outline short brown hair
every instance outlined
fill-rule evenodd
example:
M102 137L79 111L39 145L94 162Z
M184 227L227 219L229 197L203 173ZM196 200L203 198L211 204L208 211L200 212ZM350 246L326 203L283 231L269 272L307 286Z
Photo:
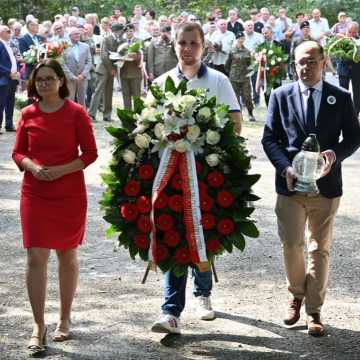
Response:
M199 33L201 40L201 41L204 46L205 42L205 38L204 33L202 28L198 23L194 22L185 22L181 24L180 24L176 32L176 39L177 39L179 34L183 32L187 32L196 31Z
M59 95L63 100L70 95L65 74L60 64L56 60L52 59L47 59L39 62L34 68L31 74L30 74L27 91L28 91L28 97L37 100L41 100L41 96L38 94L35 83L35 79L38 72L42 67L48 67L52 69L56 74L58 78L63 80L63 84L59 89Z

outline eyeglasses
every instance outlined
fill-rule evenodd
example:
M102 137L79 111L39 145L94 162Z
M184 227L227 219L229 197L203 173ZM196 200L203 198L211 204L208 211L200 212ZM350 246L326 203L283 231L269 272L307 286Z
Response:
M54 82L54 81L58 79L58 77L54 76L47 76L49 77L42 78L38 77L34 80L37 85L42 84L40 83L50 84Z

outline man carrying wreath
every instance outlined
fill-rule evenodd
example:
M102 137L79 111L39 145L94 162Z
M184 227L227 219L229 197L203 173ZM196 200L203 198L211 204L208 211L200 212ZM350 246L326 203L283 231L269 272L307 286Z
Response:
M211 97L215 96L218 103L222 103L228 105L230 110L229 115L235 124L235 130L238 135L241 131L241 116L240 107L230 82L226 76L220 72L213 69L209 68L201 62L204 46L204 34L202 28L196 23L182 23L177 31L175 41L175 49L178 60L178 66L155 80L156 84L163 86L168 76L172 78L175 84L179 84L181 80L187 80L187 89L204 88L209 89L208 96ZM187 273L179 277L168 271L165 275L164 282L165 300L161 308L162 311L159 320L154 323L152 327L152 331L162 333L169 333L180 334L180 316L185 306L185 294L187 278ZM210 298L212 287L212 275L211 271L201 271L193 269L192 273L194 280L194 294L198 301L198 314L201 320L213 320L216 314L212 308Z

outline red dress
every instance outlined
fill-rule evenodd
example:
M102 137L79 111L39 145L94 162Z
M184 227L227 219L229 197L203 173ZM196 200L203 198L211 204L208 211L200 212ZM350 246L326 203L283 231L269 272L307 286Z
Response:
M63 249L76 248L84 239L87 205L86 191L83 171L81 170L64 176L51 182L37 180L30 171L25 171L21 189L20 212L24 248L36 247L54 249ZM22 111L17 131L16 141L13 152L13 159L21 170L21 161L26 157L30 158L34 163L45 166L61 165L80 158L86 167L97 159L97 149L90 119L83 107L69 100L65 100L64 105L57 111L50 113L41 112L37 102L29 106ZM79 146L81 151L79 156Z

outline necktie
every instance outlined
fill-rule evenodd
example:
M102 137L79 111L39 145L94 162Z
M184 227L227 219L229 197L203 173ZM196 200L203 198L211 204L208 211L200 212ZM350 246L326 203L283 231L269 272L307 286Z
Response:
M316 90L313 88L308 88L309 94L307 102L306 121L306 126L308 134L313 133L315 134L316 130L315 117L315 107L313 97L313 92Z

